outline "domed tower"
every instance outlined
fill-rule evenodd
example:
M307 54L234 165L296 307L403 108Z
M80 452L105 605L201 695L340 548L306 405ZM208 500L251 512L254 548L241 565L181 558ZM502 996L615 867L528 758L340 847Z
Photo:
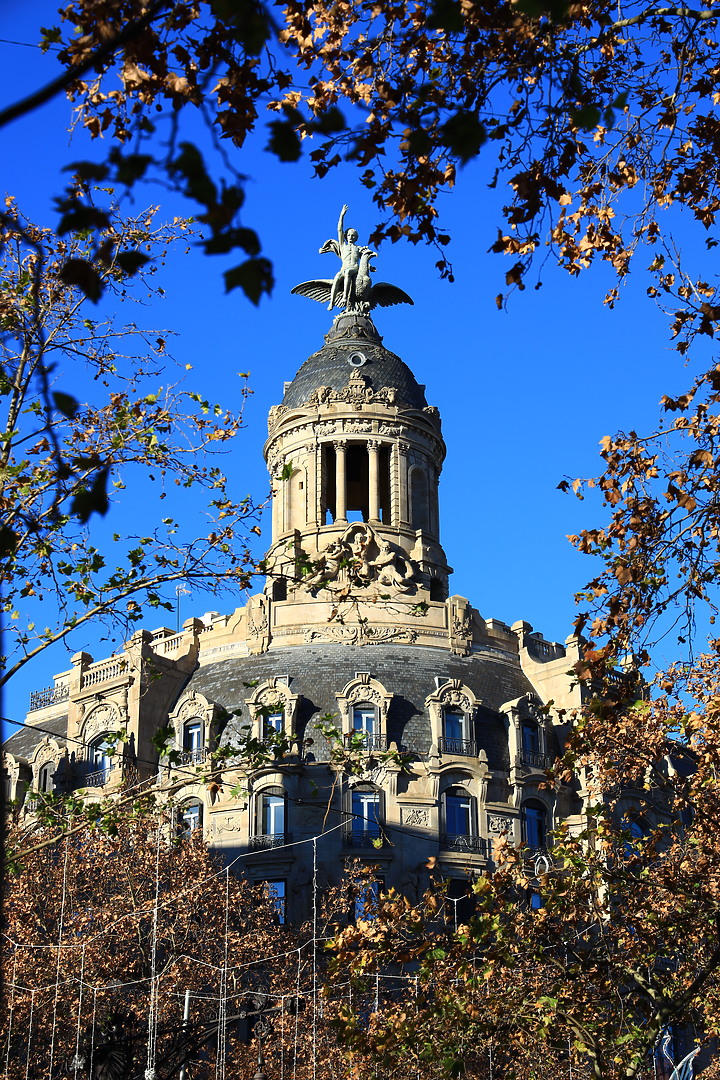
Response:
M309 358L286 388L282 403L271 408L265 455L273 482L272 545L268 554L269 590L275 600L347 596L365 599L380 594L412 599L412 603L446 600L449 568L439 540L438 482L445 451L438 410L426 403L424 390L402 359L387 350L367 311L342 311L335 319L322 349Z

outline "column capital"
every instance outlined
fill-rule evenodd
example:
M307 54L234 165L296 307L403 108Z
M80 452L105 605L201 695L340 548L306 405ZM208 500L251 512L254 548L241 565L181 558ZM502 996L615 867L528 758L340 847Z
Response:
M367 442L367 446L369 451L376 452L380 449L382 445L382 441L377 439L369 439Z

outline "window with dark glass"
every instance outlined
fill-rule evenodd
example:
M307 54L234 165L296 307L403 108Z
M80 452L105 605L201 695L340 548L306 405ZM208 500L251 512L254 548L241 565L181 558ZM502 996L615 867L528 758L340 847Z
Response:
M54 777L55 767L54 763L50 762L42 766L38 774L37 781L37 790L42 793L51 793L54 789Z
M284 729L284 714L281 710L264 716L262 717L263 741L270 741L275 737L282 734Z
M266 882L267 891L272 910L279 925L285 925L287 913L286 908L287 901L285 880L274 880Z
M442 730L443 728L441 751L447 754L464 755L474 755L475 748L469 736L469 719L465 713L457 709L443 709L442 718Z
M363 877L354 880L351 887L352 905L351 918L353 922L360 920L370 921L377 917L380 896L384 889L384 883L383 879L375 877L369 879Z
M544 767L545 763L544 755L542 752L542 744L540 728L537 722L533 720L524 720L521 725L521 745L523 762L528 765L539 767Z
M350 838L353 846L377 846L373 843L381 836L381 797L380 792L369 787L353 789L351 800L351 807Z
M273 787L263 791L257 796L256 813L256 833L253 839L253 847L280 847L285 843L286 815L286 795L281 787Z
M202 803L197 800L192 800L181 805L178 809L177 819L179 835L183 838L187 839L198 830L202 828L203 816L203 808Z
M110 753L111 748L107 735L103 735L91 742L89 750L89 774L87 778L88 786L102 786L108 782L110 773L114 766L115 755Z
M194 718L186 723L183 728L183 751L182 760L184 764L189 764L204 760L204 736L203 723L200 719Z
M481 853L482 843L477 834L476 800L464 788L457 786L448 789L443 796L443 832L440 845L447 850L459 850Z
M531 848L545 848L547 844L547 811L540 803L525 803L522 809L523 839L525 844Z

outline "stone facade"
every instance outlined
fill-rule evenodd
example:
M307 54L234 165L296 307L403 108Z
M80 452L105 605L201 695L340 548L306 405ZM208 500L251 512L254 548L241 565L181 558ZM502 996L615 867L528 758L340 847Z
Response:
M209 845L254 880L272 881L293 919L306 915L315 848L321 881L333 882L354 859L375 866L386 883L413 897L424 888L430 856L439 875L458 880L492 864L494 843L501 838L539 850L559 819L581 824L582 804L574 790L544 786L545 768L562 747L562 712L579 704L579 692L568 673L578 656L578 642L549 643L528 624L485 620L466 598L448 594L449 567L439 536L438 480L445 452L439 417L405 363L386 349L369 315L339 314L322 348L303 365L270 415L265 455L273 483L272 537L265 590L228 615L212 613L187 621L179 634L164 628L136 633L120 654L97 662L80 652L49 689L33 696L27 723L44 731L23 730L5 743L4 766L7 793L31 815L44 791L81 789L90 799L109 794L131 779L141 784L157 776L185 831L201 828ZM152 736L170 725L178 760L159 764ZM248 736L271 750L253 769L238 747ZM108 741L118 736L117 751L108 755Z

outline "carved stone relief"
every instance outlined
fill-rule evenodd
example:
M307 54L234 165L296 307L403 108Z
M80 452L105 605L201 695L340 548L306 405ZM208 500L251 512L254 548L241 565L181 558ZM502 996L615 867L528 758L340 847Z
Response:
M405 806L401 806L401 818L402 824L413 827L424 828L428 828L430 823L430 818L429 809L425 807Z
M488 813L487 818L488 832L495 835L498 835L506 833L511 834L513 830L513 819L504 815Z
M376 391L368 384L369 380L357 370L353 370L345 387L339 390L326 386L321 386L313 390L303 407L314 407L326 405L336 402L342 402L357 406L378 402L394 405L398 403L398 390L393 387L384 387Z
M97 706L89 713L83 728L83 739L86 741L98 735L115 727L120 718L116 709L108 703L104 703Z
M229 833L240 833L244 831L241 813L237 813L221 815L216 813L213 817L213 829L216 834Z
M412 645L417 639L417 632L411 629L388 627L373 627L363 623L354 626L338 625L330 625L315 629L309 629L305 631L305 641L311 642L316 640L358 645L373 644L381 644L392 640L402 641Z
M384 588L402 592L413 592L418 576L417 567L407 556L391 544L389 540L379 538L372 527L365 523L351 523L338 539L332 540L314 561L314 571L305 578L303 583L314 596L321 587L332 589L332 583L349 584L356 588L365 587L375 582Z

